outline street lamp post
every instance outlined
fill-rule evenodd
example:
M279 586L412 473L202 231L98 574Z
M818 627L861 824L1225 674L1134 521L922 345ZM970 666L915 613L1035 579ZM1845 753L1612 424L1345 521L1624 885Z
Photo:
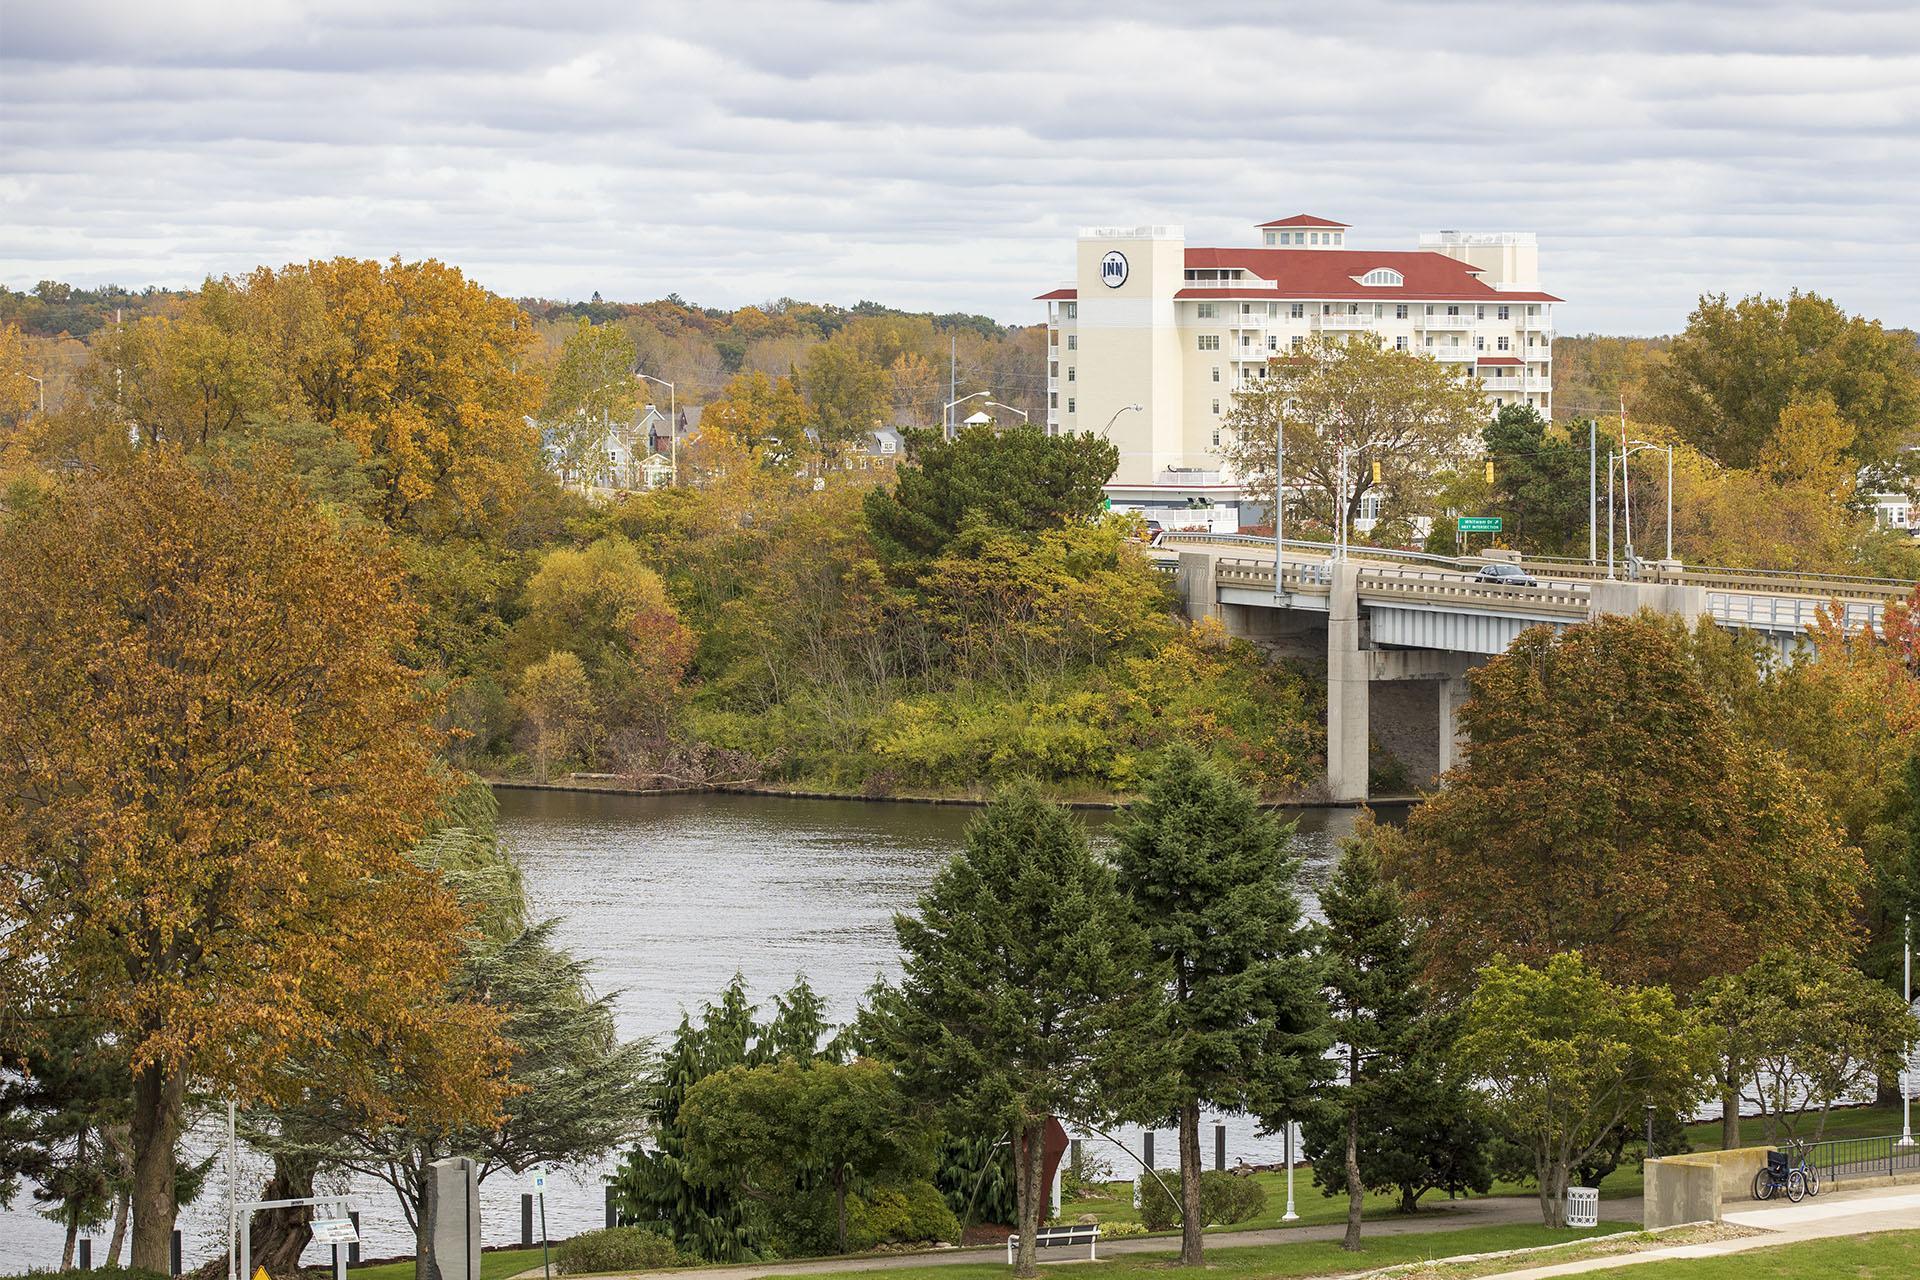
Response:
M651 376L641 372L636 372L635 377L667 387L670 394L669 429L670 451L670 472L672 484L677 487L678 482L677 461L677 389L673 382Z
M1022 419L1023 425L1030 425L1030 418L1028 412L1013 406L990 399L983 401L984 404L1009 410L1020 415Z
M38 391L37 401L39 415L44 416L46 411L45 400L45 385L44 378L22 372L21 376L35 383Z
M1284 1155L1286 1166L1286 1179L1287 1199L1282 1221L1293 1221L1298 1219L1295 1204L1294 1181L1294 1123L1290 1118L1286 1123L1284 1145Z
M1120 415L1130 411L1144 412L1144 405L1137 403L1122 406L1114 412L1105 425L1100 433L1102 438L1109 438L1110 431Z
M1913 1043L1910 1033L1903 1045L1905 1058L1900 1076L1903 1117L1902 1133L1897 1146L1910 1147L1914 1145L1911 1127L1911 1098L1913 1090ZM1908 1006L1908 1020L1913 1018L1911 912L1903 916L1903 993Z
M990 392L982 390L967 394L946 402L943 406L943 429L949 437L957 434L957 423L950 412L960 404L972 399L990 396Z

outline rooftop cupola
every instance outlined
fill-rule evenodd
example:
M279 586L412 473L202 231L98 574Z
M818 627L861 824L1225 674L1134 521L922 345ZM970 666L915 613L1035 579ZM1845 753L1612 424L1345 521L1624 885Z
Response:
M1349 225L1307 214L1299 214L1258 225L1263 245L1267 247L1318 249L1337 249L1345 247L1344 236Z

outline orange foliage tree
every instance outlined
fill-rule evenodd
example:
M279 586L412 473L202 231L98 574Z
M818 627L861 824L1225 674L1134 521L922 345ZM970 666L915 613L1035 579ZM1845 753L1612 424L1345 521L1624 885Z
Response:
M453 896L406 854L448 789L418 676L395 657L415 623L390 554L333 528L292 482L150 446L115 468L62 481L27 509L0 515L0 557L11 577L0 629L0 885L0 1003L15 1009L54 996L102 1021L123 1048L133 1075L133 1266L164 1271L175 1212L176 1147L189 1086L268 1103L299 1088L288 1065L324 1057L336 1064L334 1086L366 1111L403 1108L484 1123L498 1107L503 1050L494 1014L445 995L467 920ZM398 1093L385 1079L395 1062L434 1062Z
M1558 633L1535 627L1469 678L1473 693L1460 714L1472 742L1447 787L1415 811L1392 848L1391 865L1429 929L1430 953L1441 976L1459 984L1498 954L1530 965L1576 949L1612 980L1691 987L1706 977L1735 972L1775 945L1849 951L1866 867L1805 779L1776 749L1741 732L1735 716L1704 680L1683 625L1646 614L1605 618Z

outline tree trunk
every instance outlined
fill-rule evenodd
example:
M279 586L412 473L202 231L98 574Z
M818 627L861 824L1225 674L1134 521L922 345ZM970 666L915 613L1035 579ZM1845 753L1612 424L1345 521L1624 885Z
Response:
M114 1208L110 1240L107 1255L107 1266L118 1268L125 1240L129 1205L129 1191L123 1187L114 1193Z
M1203 1266L1203 1232L1205 1224L1201 1206L1201 1155L1199 1133L1199 1105L1196 1099L1185 1104L1180 1109L1178 1119L1178 1141L1180 1162L1182 1225L1181 1266Z
M176 1149L181 1127L186 1080L185 1070L156 1061L140 1069L135 1073L132 1124L133 1165L131 1267L170 1274L170 1242L176 1216Z
M78 1212L74 1209L68 1210L61 1268L62 1273L73 1270L77 1239L79 1232Z
M1341 1247L1347 1251L1358 1251L1361 1247L1361 1235L1364 1191L1358 1157L1358 1106L1350 1084L1348 1099L1345 1151L1345 1173L1348 1198L1347 1224ZM1357 1075L1358 1064L1356 1053L1353 1069Z
M1737 1087L1728 1081L1722 1085L1722 1127L1721 1146L1723 1150L1731 1150L1740 1146L1740 1101Z
M312 1239L311 1222L315 1213L312 1206L295 1207L261 1211L254 1216L251 1232L251 1260L256 1267L264 1267L271 1277L294 1277L299 1272L301 1254ZM319 1161L308 1156L290 1157L275 1155L273 1174L264 1187L260 1199L269 1200L311 1198Z
M844 1256L848 1251L845 1168L835 1172L834 1183L838 1251Z
M1040 1223L1041 1185L1044 1167L1044 1143L1047 1117L1042 1116L1036 1121L1030 1118L1023 1122L1017 1164L1017 1194L1020 1243L1017 1250L1014 1275L1028 1279L1037 1275L1036 1236Z
M438 1280L428 1265L429 1242L427 1206L427 1182L426 1165L429 1158L424 1154L418 1161L414 1170L415 1210L413 1215L416 1239L415 1262L415 1280Z

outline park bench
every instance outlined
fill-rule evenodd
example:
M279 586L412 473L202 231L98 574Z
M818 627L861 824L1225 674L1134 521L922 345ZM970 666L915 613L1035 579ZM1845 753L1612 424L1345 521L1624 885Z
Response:
M1097 1241L1099 1237L1099 1228L1097 1224L1045 1226L1038 1228L1035 1237L1035 1251L1051 1247L1086 1245L1089 1249L1089 1260L1097 1260ZM1020 1238L1016 1233L1009 1236L1007 1243L1009 1265L1013 1265Z

